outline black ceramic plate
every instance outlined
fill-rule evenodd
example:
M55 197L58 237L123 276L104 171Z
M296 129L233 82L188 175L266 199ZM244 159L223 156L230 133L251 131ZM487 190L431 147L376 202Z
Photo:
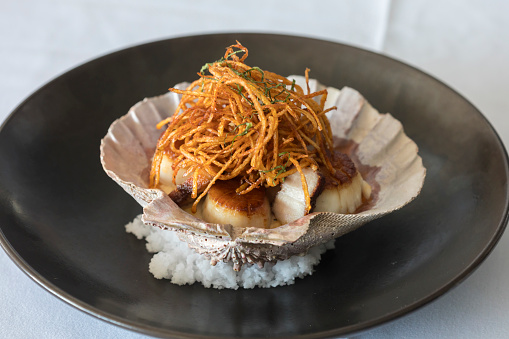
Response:
M403 315L441 295L464 278L483 261L501 236L507 221L508 199L508 160L501 141L484 117L467 101L445 85L418 70L386 57L340 44L299 37L257 34L221 34L180 38L151 43L116 52L85 64L55 79L32 95L15 110L3 126L0 135L0 211L1 243L8 254L28 275L52 293L85 312L123 327L158 336L197 336L232 337L295 336L308 337L342 335L366 329ZM249 48L248 64L284 74L302 74L308 66L313 77L325 84L339 88L345 85L358 89L381 112L390 112L403 123L406 133L419 145L427 176L421 195L402 210L373 222L337 240L335 250L327 252L313 275L286 287L234 291L206 289L199 285L176 286L167 281L154 279L148 271L149 256L144 243L124 232L124 225L142 211L138 204L103 172L99 159L99 145L110 124L143 97L165 93L172 84L195 78L202 64L218 59L236 38Z

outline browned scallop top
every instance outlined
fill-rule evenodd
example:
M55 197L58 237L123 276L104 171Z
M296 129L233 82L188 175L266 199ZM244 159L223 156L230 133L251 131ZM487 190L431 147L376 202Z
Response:
M241 185L239 180L232 179L224 181L220 180L216 181L208 192L209 198L213 200L217 205L250 215L258 213L263 210L261 208L265 202L266 197L265 194L265 189L262 187L254 189L247 193L241 194L236 193L237 188Z
M348 155L337 150L335 150L329 154L329 158L332 165L335 170L335 173L325 173L326 186L334 185L334 186L346 184L351 183L354 176L356 175L357 171L356 167L354 163Z
M191 177L181 184L177 186L177 188L169 194L170 198L181 207L187 204L192 200L193 184L193 178ZM210 177L207 173L201 172L197 179L196 183L198 192L202 192L210 181Z

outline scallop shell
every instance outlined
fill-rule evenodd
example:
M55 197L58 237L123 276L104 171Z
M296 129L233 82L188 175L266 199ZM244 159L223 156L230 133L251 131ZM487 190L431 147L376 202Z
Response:
M266 262L286 259L291 256L306 253L309 248L352 231L366 223L398 209L412 201L419 193L423 184L426 172L418 153L418 146L405 135L401 123L388 113L382 114L372 107L360 93L346 86L340 90L329 87L326 107L337 106L337 110L328 113L336 145L342 148L353 159L364 178L373 188L374 200L356 214L312 213L290 223L273 229L247 228L235 228L231 225L207 223L182 210L161 189L148 189L151 160L160 132L155 126L158 122L174 112L181 96L173 93L145 99L133 106L127 114L114 122L101 143L101 162L106 173L143 206L143 220L146 224L176 231L180 239L187 242L190 247L209 258L213 266L219 261L232 261L236 271L245 263L262 265ZM311 91L326 88L315 80L310 80ZM298 83L305 85L303 77L294 76ZM176 88L185 88L188 84L182 83Z

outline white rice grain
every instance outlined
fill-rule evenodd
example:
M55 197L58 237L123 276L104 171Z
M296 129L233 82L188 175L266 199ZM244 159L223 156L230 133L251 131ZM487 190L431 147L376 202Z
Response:
M334 248L334 240L311 248L305 256L294 256L286 260L275 263L266 263L262 270L256 265L243 265L239 272L233 271L233 263L218 262L216 266L211 266L209 260L188 247L187 243L180 241L174 232L145 225L141 220L140 214L134 220L125 226L127 232L133 234L139 239L145 238L147 250L151 253L155 253L149 265L149 270L156 279L168 279L173 283L179 285L192 284L199 281L205 288L230 289L262 287L266 288L294 284L296 278L302 278L313 273L313 267L319 263L321 256L326 250Z

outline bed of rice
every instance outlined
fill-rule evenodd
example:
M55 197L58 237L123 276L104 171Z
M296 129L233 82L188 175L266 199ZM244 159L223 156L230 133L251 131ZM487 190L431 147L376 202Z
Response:
M233 271L233 264L221 262L212 267L209 260L189 248L185 242L180 241L173 231L165 231L155 227L144 225L139 214L134 220L125 226L127 232L133 234L139 239L145 238L147 250L151 253L155 253L149 265L149 271L158 279L169 279L172 283L180 285L191 284L198 282L207 288L230 289L261 287L265 288L293 284L296 278L302 278L313 273L313 266L319 263L321 256L326 250L334 248L334 240L311 248L305 256L294 256L287 260L277 262L276 264L266 263L262 270L256 265L243 265L239 272Z

